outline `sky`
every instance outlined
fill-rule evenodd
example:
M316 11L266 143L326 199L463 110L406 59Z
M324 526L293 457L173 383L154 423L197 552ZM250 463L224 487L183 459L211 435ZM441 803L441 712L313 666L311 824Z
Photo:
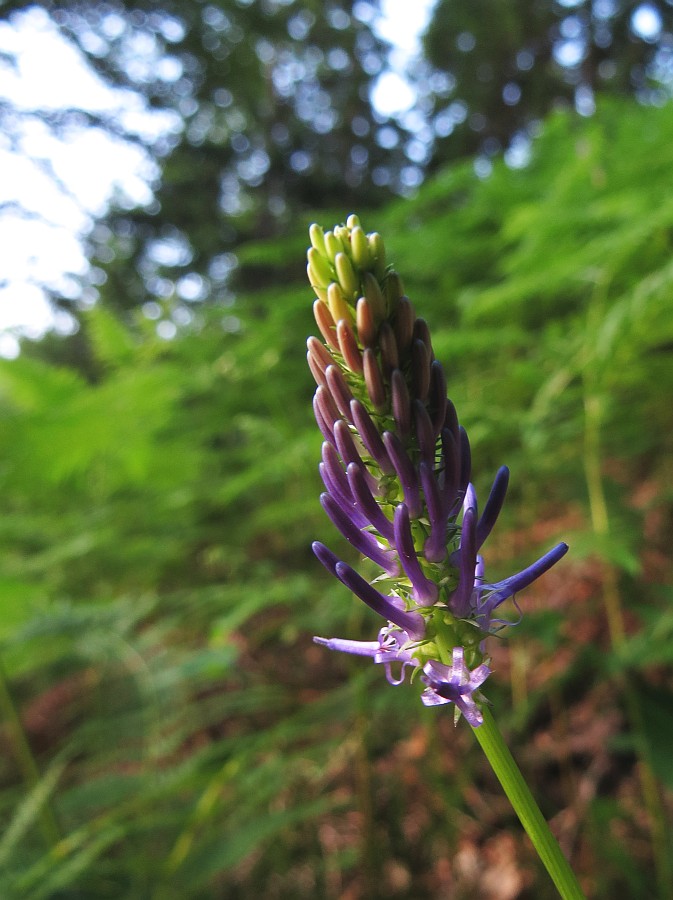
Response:
M79 295L75 277L88 269L81 240L90 230L113 194L131 206L149 200L148 180L154 175L151 162L136 148L92 128L66 127L63 139L56 139L38 115L0 134L0 243L2 263L0 270L0 356L11 358L19 354L18 334L36 338L51 328L66 334L74 324L67 314L51 311L40 285L47 282L55 286L64 297ZM125 128L150 135L172 127L170 118L145 116L133 94L110 91L82 65L75 50L62 40L43 8L33 7L16 17L15 24L0 23L0 98L27 112L39 110L55 116L66 107L113 114ZM394 46L390 58L391 70L380 78L371 98L381 113L391 116L412 106L413 92L402 76L405 66L420 50L420 35L429 19L435 0L383 0L376 30ZM16 58L15 68L3 59L3 52ZM44 77L46 61L50 77Z

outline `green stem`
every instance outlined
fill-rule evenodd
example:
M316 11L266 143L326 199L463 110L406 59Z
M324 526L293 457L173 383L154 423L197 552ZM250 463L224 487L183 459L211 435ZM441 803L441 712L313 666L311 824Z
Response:
M482 711L484 720L482 725L473 729L475 735L524 828L531 840L540 858L563 900L586 900L575 876L534 799L499 730L488 708L484 707Z
M4 667L0 658L0 709L6 721L8 730L13 740L16 759L28 790L33 790L39 785L42 777L25 732L19 712L14 701ZM54 812L46 799L41 808L39 816L40 826L47 846L52 847L60 840L60 831Z

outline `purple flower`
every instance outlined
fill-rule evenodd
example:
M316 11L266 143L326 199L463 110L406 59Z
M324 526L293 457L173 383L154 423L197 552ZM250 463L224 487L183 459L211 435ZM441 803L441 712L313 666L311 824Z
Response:
M325 236L317 225L310 228L309 276L319 296L313 311L326 345L311 337L307 343L309 364L317 384L313 409L324 440L320 473L327 491L320 496L324 510L352 547L372 562L381 572L371 583L317 541L312 548L324 567L385 621L375 641L315 638L316 642L333 650L366 657L383 666L390 684L402 684L407 667L423 668L423 703L429 707L452 703L474 728L482 723L478 690L490 673L484 640L508 622L492 616L501 605L548 570L567 552L567 544L559 544L524 570L495 583L488 583L480 550L495 525L507 493L509 469L500 467L481 515L471 478L472 457L469 439L446 392L446 378L440 362L434 356L429 329L402 292L400 277L386 265L380 235L365 236L355 216L346 223ZM386 595L376 588L380 581L386 585Z
M517 573L499 582L492 584L480 584L475 591L475 602L473 608L474 617L484 630L490 630L491 624L491 613L506 600L512 597L519 591L530 585L560 560L568 551L569 547L565 542L561 542L542 556L536 562Z
M421 696L422 702L427 706L442 705L453 702L471 725L475 728L483 723L483 717L475 702L473 695L486 679L492 670L485 664L480 664L471 672L465 663L463 647L454 647L453 652L453 662L451 667L435 661L429 661L423 668L424 674L421 678L426 687Z
M350 654L371 657L376 664L383 664L388 682L392 685L399 685L404 682L405 670L408 666L418 666L419 662L414 657L414 645L410 636L407 632L394 626L389 625L380 629L377 641L357 641L334 638L328 639L317 637L313 638L314 642L333 650ZM401 664L400 676L396 679L392 672L392 664Z

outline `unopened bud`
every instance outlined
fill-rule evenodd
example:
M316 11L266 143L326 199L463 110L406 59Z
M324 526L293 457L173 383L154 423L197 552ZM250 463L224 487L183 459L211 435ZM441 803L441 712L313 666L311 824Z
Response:
M362 270L368 270L372 264L372 259L366 235L364 231L361 227L357 226L352 229L350 238L352 255L354 263Z
M307 251L309 280L312 286L326 288L333 277L331 268L327 260L313 247Z
M341 353L348 368L354 373L361 374L363 370L362 355L351 327L346 320L342 319L337 323L337 337Z
M409 350L412 340L415 317L415 312L412 303L405 295L399 299L394 320L394 330L400 356L405 356Z
M335 282L331 282L327 289L327 300L330 312L335 323L344 318L348 323L352 322L352 314L340 285Z
M346 297L350 302L354 302L355 297L359 292L359 282L357 278L351 262L348 256L343 252L337 254L335 258L335 267L339 283Z
M338 343L336 335L336 325L327 305L321 300L316 300L313 305L313 312L316 323L326 343L334 349L338 350Z
M379 281L382 281L385 275L386 267L386 256L384 243L380 234L376 232L367 235L368 245L373 261L373 268L374 274Z
M422 340L416 339L412 346L412 363L411 368L414 392L414 396L422 401L426 400L428 392L430 380L430 362L428 352L426 346Z
M357 301L356 312L356 323L358 339L364 347L373 347L376 341L377 330L370 306L366 298L362 297Z
M384 411L386 407L386 395L385 388L381 372L374 352L370 347L364 350L363 359L363 370L367 392L373 405L378 412Z

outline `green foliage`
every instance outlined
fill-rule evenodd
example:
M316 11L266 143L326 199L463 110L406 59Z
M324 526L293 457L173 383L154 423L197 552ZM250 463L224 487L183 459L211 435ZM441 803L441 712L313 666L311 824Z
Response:
M512 824L462 730L447 726L436 711L420 708L417 685L391 689L380 674L311 645L311 634L370 635L374 618L326 577L308 551L313 538L340 545L317 503L320 438L312 421L303 340L312 330L309 289L300 279L305 222L283 239L239 248L241 291L230 308L213 308L169 341L160 339L142 316L125 325L101 305L88 312L83 323L90 351L85 373L40 359L39 347L0 367L1 683L7 752L0 763L0 809L6 828L0 842L0 895L7 897L332 897L352 890L371 897L480 896L497 868L484 853L479 876L460 870L457 841L488 846ZM514 755L540 737L523 768L550 815L565 809L582 875L605 897L626 885L633 898L656 895L645 829L633 812L633 742L626 738L616 677L637 680L653 767L663 779L673 722L660 713L671 700L670 597L656 585L670 579L673 301L673 206L666 190L673 164L671 111L605 103L591 122L559 114L547 122L526 171L497 166L484 181L466 164L441 173L412 199L362 221L381 232L451 379L448 389L473 440L475 476L481 490L502 461L513 469L513 487L502 533L486 547L490 576L504 575L572 532L571 561L519 602L525 614L512 662L496 640L497 670L488 689L499 719L508 721L507 675L511 675ZM599 594L608 569L623 592L630 635L620 647L611 647ZM538 879L522 841L514 845L517 871Z

